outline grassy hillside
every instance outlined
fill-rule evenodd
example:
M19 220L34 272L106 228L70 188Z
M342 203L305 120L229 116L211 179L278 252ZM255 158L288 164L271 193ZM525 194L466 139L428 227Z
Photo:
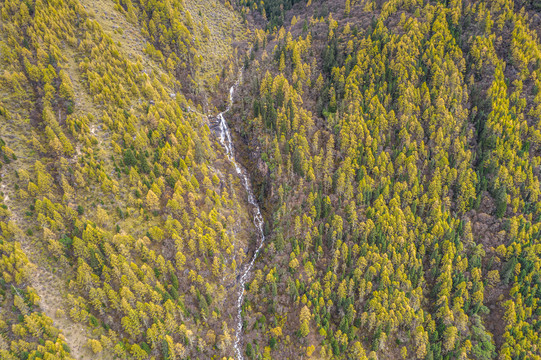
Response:
M208 0L199 2L178 0L170 1L144 1L118 0L115 8L125 14L127 19L134 24L139 24L146 41L143 51L175 75L180 82L179 86L186 97L199 100L205 107L212 105L212 96L227 92L227 84L235 80L238 66L238 46L246 44L250 37L247 25L233 8L229 2L223 3L216 0ZM103 6L99 3L92 5L107 14ZM120 26L116 31L124 32Z
M6 359L71 358L81 359L112 358L205 358L233 355L235 285L236 267L241 265L254 233L240 183L209 128L209 119L196 109L207 108L217 84L210 82L218 73L226 82L237 69L232 50L248 38L248 31L229 5L210 1L188 7L197 14L190 19L182 5L169 2L136 3L107 1L37 1L33 2L1 1L0 117L2 206L6 208L0 232L6 269L2 274L3 297L0 350ZM209 26L210 35L199 28L213 13L230 19L226 22ZM217 54L195 61L199 51L206 51L215 46ZM162 33L172 25L171 20L181 33ZM159 32L147 31L152 18ZM210 45L209 35L217 36L215 45ZM170 48L183 40L185 48ZM7 311L13 302L19 311ZM161 13L174 10L169 19ZM227 71L218 71L220 63Z

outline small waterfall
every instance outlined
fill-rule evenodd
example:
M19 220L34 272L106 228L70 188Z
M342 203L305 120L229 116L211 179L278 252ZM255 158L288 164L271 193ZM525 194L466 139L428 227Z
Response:
M241 338L243 329L241 311L244 298L244 288L259 253L265 241L264 228L264 222L259 205L256 200L252 190L250 180L245 169L236 161L233 143L230 131L224 116L230 109L233 103L234 92L240 81L240 78L230 89L229 104L227 108L224 112L218 114L217 118L219 122L219 135L220 141L223 146L230 161L235 167L237 173L241 179L248 195L248 202L253 206L255 214L253 220L255 226L257 230L258 240L256 251L247 266L241 269L241 274L238 283L239 290L237 302L237 320L236 337L234 345L238 360L244 360L242 349Z

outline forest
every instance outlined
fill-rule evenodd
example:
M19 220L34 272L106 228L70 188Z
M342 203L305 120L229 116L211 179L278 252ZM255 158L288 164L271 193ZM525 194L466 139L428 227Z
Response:
M541 1L533 0L0 0L0 358L8 360L103 359L168 360L201 359L428 359L524 360L541 357Z

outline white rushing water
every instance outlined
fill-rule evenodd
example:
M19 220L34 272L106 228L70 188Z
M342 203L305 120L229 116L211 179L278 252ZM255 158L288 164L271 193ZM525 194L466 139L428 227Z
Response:
M224 115L229 111L232 105L235 90L240 81L240 79L230 88L229 105L225 111L217 115L219 123L219 135L220 141L225 149L228 157L231 162L235 167L237 173L241 179L248 195L248 202L253 206L255 214L253 220L255 226L257 230L258 241L255 253L249 263L245 267L241 268L241 274L238 283L237 316L237 321L236 336L234 344L235 351L237 355L237 360L244 360L241 339L243 330L241 313L244 299L244 288L257 257L265 241L265 237L263 229L264 223L260 208L254 196L246 170L236 161L231 134Z

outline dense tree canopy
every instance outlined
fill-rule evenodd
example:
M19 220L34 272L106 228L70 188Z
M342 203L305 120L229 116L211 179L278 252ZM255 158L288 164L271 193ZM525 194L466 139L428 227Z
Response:
M91 1L85 0L0 0L0 358L5 359L77 359L84 356L125 359L228 359L236 356L234 344L239 339L244 357L251 359L540 359L540 331L541 141L541 26L540 1L297 0L238 1L124 0ZM227 118L233 130L237 159L246 167L265 219L266 240L253 268L247 266L259 241L244 183L215 135L217 108L223 108L241 66L243 71ZM240 305L243 333L237 333L237 301L241 292L246 296ZM246 287L238 280L248 270Z
M259 346L261 357L287 358L301 345L308 356L343 358L450 358L501 359L536 358L540 355L537 345L538 232L539 157L535 138L539 120L539 79L541 46L528 10L536 4L525 4L526 10L511 1L461 2L348 1L343 4L311 1L282 17L284 25L257 34L242 103L238 110L247 114L238 129L247 136L254 132L261 148L259 165L260 191L268 208L272 238L251 284L244 310L249 328L259 329L250 346Z

